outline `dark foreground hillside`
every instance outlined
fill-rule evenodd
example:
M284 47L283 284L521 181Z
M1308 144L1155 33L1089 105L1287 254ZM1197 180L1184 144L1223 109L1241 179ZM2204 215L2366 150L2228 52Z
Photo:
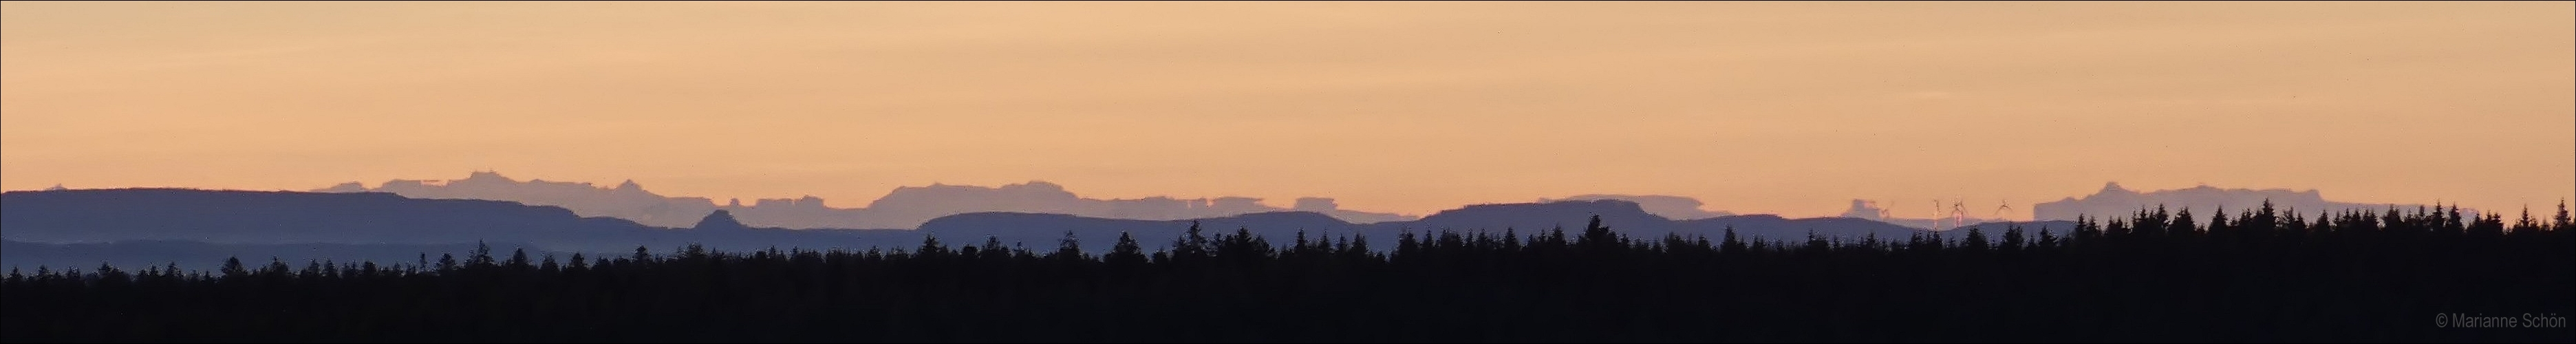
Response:
M647 252L617 257L532 257L500 252L406 262L248 262L214 271L176 273L157 267L106 267L12 272L0 286L0 341L81 341L1119 341L1475 341L1502 342L1612 341L2231 341L2576 342L2565 318L2576 313L2576 240L2564 208L2553 219L2464 218L2442 209L2302 216L2261 210L2210 217L2155 211L2110 221L2082 221L2069 238L2031 229L1847 241L1746 242L1732 236L1626 238L1598 224L1575 232L1442 232L1376 239L1393 253L1372 253L1370 240L1341 238L1270 242L1234 229L1111 242L1066 242L1060 247L1007 247L995 240L950 247L934 240L907 251L864 251ZM1143 252L1135 240L1172 240L1169 251ZM1114 245L1106 255L1084 256L1078 245Z

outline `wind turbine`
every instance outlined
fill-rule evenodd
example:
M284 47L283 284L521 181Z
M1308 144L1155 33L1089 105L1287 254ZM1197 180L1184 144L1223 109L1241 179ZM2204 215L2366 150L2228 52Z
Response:
M2001 214L2002 213L2013 208L2009 206L2008 199L2000 201L2000 205L1990 217L1991 219L2000 220L2004 219Z
M1967 225L1965 209L1964 211L1964 201L1954 201L1951 205L1950 217L1951 216L1955 218L1953 225L1954 227ZM1964 200L1964 197L1959 198Z

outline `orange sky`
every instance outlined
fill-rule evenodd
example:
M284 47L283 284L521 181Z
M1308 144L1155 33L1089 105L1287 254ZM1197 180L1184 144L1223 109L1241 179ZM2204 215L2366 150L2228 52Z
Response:
M2576 2L2333 2L1984 2L882 3L261 3L0 3L0 189L160 186L300 190L359 180L456 178L486 168L515 177L612 183L631 178L664 195L755 198L818 195L836 207L857 207L897 186L1055 181L1091 198L1254 196L1284 207L1294 196L1337 197L1344 208L1423 214L1468 203L1517 202L1587 193L1666 194L1701 198L1714 210L1817 216L1838 213L1851 197L1879 199L1900 215L1924 213L1932 198L2018 206L2096 191L2107 180L2138 189L2221 187L2321 189L2333 201L2426 203L2439 200L2480 208L2545 207L2576 192Z

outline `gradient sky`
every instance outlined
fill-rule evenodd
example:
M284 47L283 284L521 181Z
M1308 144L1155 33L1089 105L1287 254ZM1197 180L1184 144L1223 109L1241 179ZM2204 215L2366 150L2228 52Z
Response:
M631 178L664 195L755 198L822 196L834 207L859 207L897 186L1052 181L1091 198L1254 196L1283 207L1295 196L1337 197L1344 208L1421 214L1471 203L1517 202L1587 193L1664 194L1699 197L1713 210L1819 216L1839 213L1850 198L1878 198L1901 216L1928 213L1930 200L1966 197L1973 210L2007 199L2027 218L2028 204L2092 192L2109 180L2137 189L2220 187L2320 189L2330 200L2383 203L2461 202L2472 208L2546 207L2576 192L2576 2L2371 2L1927 2L741 3L292 3L0 2L0 189L162 187L304 190L347 181L462 178L470 170L493 169L514 177L611 183Z

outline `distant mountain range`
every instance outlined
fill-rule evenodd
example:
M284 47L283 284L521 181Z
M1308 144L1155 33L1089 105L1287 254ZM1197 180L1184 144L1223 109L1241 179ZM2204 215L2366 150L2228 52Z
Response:
M2126 189L2115 182L2110 182L2094 194L2035 204L2033 210L2035 219L2048 220L2071 220L2082 214L2100 217L2124 218L2140 210L2150 210L2159 206L2178 211L2186 208L2203 215L2222 210L2232 214L2258 208L2267 200L2279 211L2313 215L2320 212L2340 212L2348 210L2383 211L2394 206L2410 211L2423 205L2411 204L2372 204L2333 202L2325 200L2317 190L2295 191L2287 189L2222 189L2204 185L2193 188L2139 192ZM2463 209L2464 215L2475 216L2474 210Z
M1293 240L1299 230L1316 239L1366 236L1373 244L1390 244L1398 231L1515 231L1525 236L1558 227L1578 232L1590 216L1598 216L1614 230L1633 237L1654 238L1669 233L1717 238L1730 226L1748 240L1799 242L1810 233L1854 239L1867 234L1898 241L1921 230L1863 219L1845 218L1788 219L1770 215L1738 215L1676 221L1645 211L1638 203L1618 200L1473 205L1441 212L1417 220L1355 223L1316 212L1265 212L1186 220L1145 220L1012 212L981 212L944 216L926 221L918 230L854 229L783 229L744 224L728 209L709 210L687 228L651 226L616 218L579 216L564 208L499 201L420 199L382 193L327 193L146 189L100 189L0 192L0 237L15 247L0 265L102 261L124 263L228 254L263 263L267 257L350 260L417 255L423 250L451 250L478 242L491 243L498 252L524 246L532 252L628 254L639 245L661 252L692 243L728 250L779 248L911 249L931 235L953 246L994 242L1043 250L1051 248L1070 231L1091 252L1104 252L1121 232L1129 233L1150 249L1165 247L1194 223L1212 235L1243 229L1281 245ZM2071 222L2026 223L2063 232Z
M609 188L586 183L537 180L518 181L493 172L475 172L463 179L445 181L391 180L371 189L355 181L312 191L337 193L386 192L414 198L499 200L565 208L583 216L623 218L651 226L685 227L714 210L727 210L748 224L766 227L799 228L867 228L912 229L935 217L976 212L1019 212L1064 214L1108 218L1160 220L1219 217L1261 212L1300 211L1319 213L1349 222L1364 223L1412 220L1410 215L1342 210L1332 198L1301 197L1288 209L1261 204L1259 198L1235 197L1180 199L1159 196L1137 199L1085 199L1055 184L1040 181L991 187L935 184L923 187L900 187L863 208L829 208L821 198L759 199L747 206L735 199L720 205L704 197L668 197L649 192L631 179Z
M1680 196L1658 195L1625 195L1603 194L1587 194L1558 199L1540 199L1538 203L1545 203L1565 201L1619 200L1636 203L1647 212L1673 220L1688 220L1737 215L1734 213L1723 211L1710 211L1701 209L1704 203L1694 198Z
M0 235L13 240L43 242L100 242L126 240L182 240L213 243L470 243L480 240L513 241L556 241L631 234L623 232L644 228L630 221L610 218L581 218L561 208L529 206L502 201L413 199L385 193L352 193L348 194L170 189L93 189L0 193Z
M1165 247L1194 223L1213 235L1242 229L1283 244L1302 231L1313 239L1365 237L1384 245L1399 231L1516 231L1525 236L1556 228L1579 230L1592 215L1630 237L1691 236L1719 237L1730 227L1747 240L1797 242L1812 234L1849 239L1872 235L1895 241L1924 231L1930 220L1886 218L1873 204L1856 200L1853 216L1796 219L1702 210L1696 198L1649 195L1584 195L1526 203L1470 205L1417 218L1340 210L1329 199L1303 198L1295 208L1266 207L1249 198L1104 200L1080 198L1054 184L1035 182L993 188L945 185L900 188L863 209L822 208L819 199L763 200L755 205L714 205L705 199L658 196L631 182L604 189L585 183L513 180L488 172L449 182L393 181L372 189L349 183L320 193L158 189L45 190L0 193L0 237L9 245L0 264L199 263L212 256L236 256L262 264L267 258L356 260L457 252L480 241L501 250L525 247L533 252L627 254L638 245L662 252L693 243L732 251L775 247L910 249L932 235L951 245L974 245L989 240L1012 246L1050 248L1069 231L1092 252L1103 251L1123 231L1151 248ZM2246 211L2269 199L2279 211L2383 210L2392 205L2329 202L2314 191L2196 188L2147 192L2130 191L2113 182L2095 194L2034 205L2039 222L1987 222L1952 228L1981 228L1998 237L2009 224L2066 233L2076 213L2118 218L2143 208ZM883 224L900 229L853 229L825 224ZM589 207L586 212L548 203ZM513 201L465 198L514 197Z

